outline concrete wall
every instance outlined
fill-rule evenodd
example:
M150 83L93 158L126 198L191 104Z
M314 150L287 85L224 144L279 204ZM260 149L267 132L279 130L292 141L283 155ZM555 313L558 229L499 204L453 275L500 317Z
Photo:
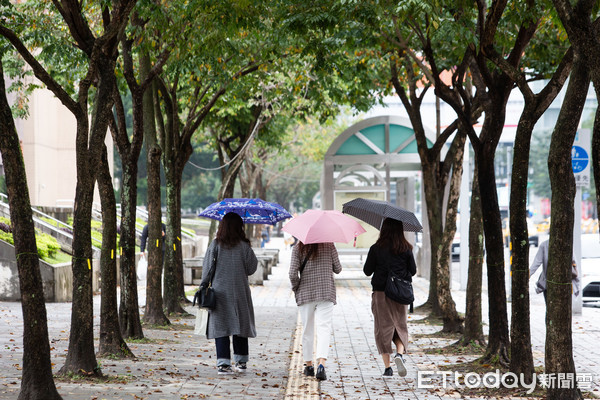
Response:
M63 302L72 300L72 272L70 263L56 265L52 265L40 260L40 270L43 283L44 295L46 302ZM0 240L0 300L5 301L20 301L20 290L18 272L14 247L8 243Z
M73 280L71 263L52 265L40 260L40 267L43 283L45 300L48 302L65 302L72 301L72 290ZM20 301L20 293L18 273L14 246L0 240L0 301ZM196 242L185 242L182 249L184 258L192 258L198 256L204 255L207 245L207 238L198 236ZM92 259L92 289L94 293L100 292L100 259ZM117 284L120 284L119 263L121 258L117 257ZM136 266L139 261L140 254L136 254Z

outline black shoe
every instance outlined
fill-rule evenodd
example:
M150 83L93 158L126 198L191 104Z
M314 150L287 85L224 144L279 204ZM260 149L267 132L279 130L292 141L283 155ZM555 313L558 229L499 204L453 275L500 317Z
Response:
M393 376L393 372L392 367L386 367L384 371L383 376Z
M327 379L324 367L322 364L320 364L317 369L316 376L315 374L316 379L321 380L325 380Z
M235 364L235 367L234 367L237 372L245 373L247 371L247 367L246 362L239 362Z
M221 365L223 366L218 366L218 374L221 375L230 375L234 373L230 365Z
M312 365L310 366L305 366L304 371L304 375L307 376L313 376L315 375L314 368Z

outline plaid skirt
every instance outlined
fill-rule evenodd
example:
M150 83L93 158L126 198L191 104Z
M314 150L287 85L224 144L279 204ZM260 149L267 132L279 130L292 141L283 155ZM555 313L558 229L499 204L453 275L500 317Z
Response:
M372 296L372 312L374 316L374 332L376 344L379 354L391 354L396 352L392 347L392 342L397 335L407 350L408 344L407 315L407 310L408 306L400 304L388 298L383 291L373 291Z

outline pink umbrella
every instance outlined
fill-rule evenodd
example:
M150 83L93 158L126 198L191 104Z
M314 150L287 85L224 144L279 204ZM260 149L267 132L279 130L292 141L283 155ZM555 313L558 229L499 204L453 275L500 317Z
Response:
M292 235L305 244L331 242L340 242L347 243L357 236L365 232L365 229L355 220L337 210L307 210L306 212L292 219L283 226L282 230Z

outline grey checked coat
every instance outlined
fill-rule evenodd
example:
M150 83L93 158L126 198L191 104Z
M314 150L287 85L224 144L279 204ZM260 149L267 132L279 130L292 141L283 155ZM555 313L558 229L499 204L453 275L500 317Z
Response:
M250 338L256 337L254 312L250 289L248 281L248 276L253 274L257 269L257 259L250 245L244 241L230 248L219 245L218 256L214 278L212 283L216 296L216 307L209 312L207 338L211 339L235 335ZM216 241L213 241L206 250L202 271L202 280L206 280L211 264Z

